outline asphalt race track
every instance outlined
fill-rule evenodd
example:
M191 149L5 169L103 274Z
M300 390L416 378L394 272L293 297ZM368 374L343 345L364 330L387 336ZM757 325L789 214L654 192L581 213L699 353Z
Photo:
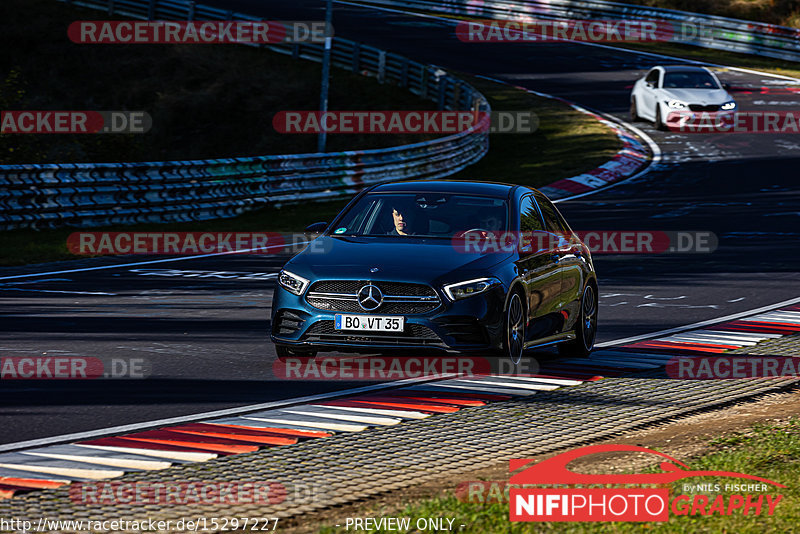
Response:
M92 260L0 270L0 356L64 355L141 362L147 378L83 381L3 381L0 443L8 443L362 386L363 382L289 382L273 379L272 364L276 354L267 337L273 279L286 257L266 256L223 256L128 266L148 259L140 257ZM601 285L600 342L650 333L782 302L799 294L800 191L796 179L800 156L800 140L797 136L676 134L655 131L648 123L636 124L662 148L662 160L647 176L559 205L573 228L583 230L711 231L719 238L719 249L711 254L643 256L595 256ZM464 44L455 38L452 24L433 19L336 3L334 21L336 34L400 52L414 59L495 78L574 101L583 106L627 120L628 97L633 81L652 65L674 61L587 45ZM719 76L733 86L742 110L781 110L800 105L800 94L781 94L785 79L727 70ZM208 3L273 19L322 20L321 2L272 2L239 0ZM502 180L503 176L486 176L487 180Z

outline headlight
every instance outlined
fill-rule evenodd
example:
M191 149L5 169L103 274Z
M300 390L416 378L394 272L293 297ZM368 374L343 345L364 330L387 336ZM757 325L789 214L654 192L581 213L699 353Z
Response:
M288 271L283 270L279 273L278 280L279 285L288 291L296 295L301 295L309 283L309 280L306 279Z
M723 110L728 111L736 109L737 105L735 101L731 101L722 105L721 108Z
M678 110L683 109L687 109L688 106L684 103L680 101L676 100L672 100L667 102L668 107L671 109L676 109Z
M457 283L444 286L444 291L449 298L454 301L472 296L484 292L495 285L501 282L495 278L481 278Z

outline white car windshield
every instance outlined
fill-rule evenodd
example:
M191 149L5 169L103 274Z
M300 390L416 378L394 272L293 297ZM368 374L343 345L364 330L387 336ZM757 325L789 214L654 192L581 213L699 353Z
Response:
M700 89L718 89L720 88L714 77L707 73L703 72L693 72L687 71L685 72L669 72L665 74L663 88Z

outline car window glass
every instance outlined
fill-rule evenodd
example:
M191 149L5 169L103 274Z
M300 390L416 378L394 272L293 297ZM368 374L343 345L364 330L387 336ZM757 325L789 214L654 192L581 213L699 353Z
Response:
M645 80L648 83L655 85L657 85L658 80L659 76L659 72L660 71L654 70L650 72Z
M435 237L448 238L470 229L479 229L504 232L508 225L508 212L507 203L504 199L474 195L465 195L434 193L405 193L389 194L371 193L361 198L355 205L351 207L335 225L332 231L334 235L396 236L394 212L401 216L406 226L404 233L420 237Z
M528 195L521 200L520 211L520 231L524 232L528 232L544 230L544 226L542 222L538 211L532 197Z
M674 72L666 74L664 80L664 88L677 88L700 89L718 89L719 86L714 78L709 74L705 72L693 72L687 71L685 72Z
M553 204L543 196L537 196L537 201L546 225L546 229L561 236L566 236L571 233Z

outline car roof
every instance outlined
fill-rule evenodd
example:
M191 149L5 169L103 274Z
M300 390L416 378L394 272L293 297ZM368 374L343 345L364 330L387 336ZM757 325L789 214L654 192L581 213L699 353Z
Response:
M425 192L440 193L473 194L502 198L508 198L511 191L520 186L495 182L484 182L461 180L420 180L418 181L404 181L381 184L372 188L369 192L392 193L416 193Z

